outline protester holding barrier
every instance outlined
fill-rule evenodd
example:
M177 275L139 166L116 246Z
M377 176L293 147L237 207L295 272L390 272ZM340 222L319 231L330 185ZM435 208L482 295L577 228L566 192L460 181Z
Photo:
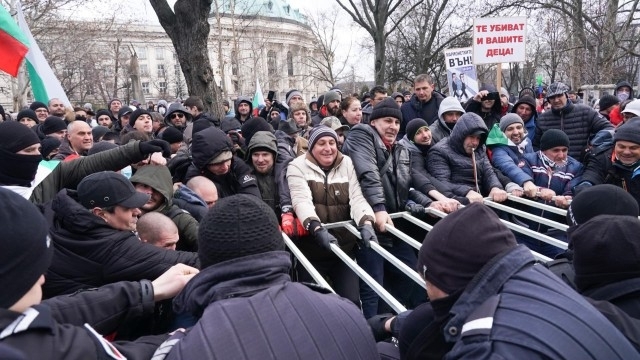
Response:
M338 137L334 130L324 125L320 125L312 129L309 139L309 152L293 160L287 168L287 176L293 208L297 217L308 231L307 236L299 233L296 244L319 272L330 279L336 292L359 306L360 296L357 275L330 250L330 243L337 243L350 257L355 257L356 237L344 228L334 230L332 235L321 223L331 223L353 219L359 227L362 239L359 246L368 247L370 241L378 242L373 227L375 219L373 211L363 196L352 161L349 157L341 154L337 147ZM299 265L296 269L300 281L313 282L312 278L303 267Z

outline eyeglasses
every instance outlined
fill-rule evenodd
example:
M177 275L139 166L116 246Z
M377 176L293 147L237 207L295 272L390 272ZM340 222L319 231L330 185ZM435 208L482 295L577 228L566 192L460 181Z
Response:
M184 118L184 114L180 113L175 113L171 115L170 119L179 118Z

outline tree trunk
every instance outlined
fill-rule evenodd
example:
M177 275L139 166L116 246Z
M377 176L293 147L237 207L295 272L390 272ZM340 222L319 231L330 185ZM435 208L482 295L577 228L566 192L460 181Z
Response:
M208 55L208 38L210 30L208 19L211 8L211 1L203 0L178 0L174 5L175 14L171 9L166 0L149 0L159 19L161 24L170 38L176 51L177 57L184 75L189 95L198 96L204 101L205 111L209 111L220 117L222 113L219 90L215 82L214 75Z
M375 63L374 67L375 75L375 84L385 86L386 54L386 40L383 32L377 30L376 34L376 38L374 38Z

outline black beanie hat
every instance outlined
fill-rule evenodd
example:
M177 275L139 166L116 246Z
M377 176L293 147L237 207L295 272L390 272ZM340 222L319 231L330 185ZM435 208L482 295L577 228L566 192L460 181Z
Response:
M640 121L627 121L627 122L619 126L616 130L614 134L614 142L621 141L628 141L636 144L640 144Z
M38 125L39 121L36 114L34 110L29 109L25 109L21 111L18 114L16 119L19 121L23 118L26 118L24 117L34 120Z
M567 135L563 131L556 129L550 129L545 131L540 140L540 149L544 151L556 147L560 146L569 147L569 139Z
M185 139L182 132L176 128L174 127L168 127L161 133L160 137L161 139L166 141L170 144L181 142Z
M53 116L48 116L45 120L41 126L41 129L44 135L49 135L59 131L67 129L67 125L64 120Z
M573 263L575 271L575 283L580 292L590 288L640 276L640 242L637 237L640 232L640 221L637 217L614 215L599 215L578 227L572 234L573 242Z
M406 130L407 137L409 141L413 142L416 134L421 128L425 127L429 130L429 124L424 120L420 118L416 118L407 123Z
M43 158L47 159L53 150L59 148L61 144L61 141L56 138L52 137L44 137L46 138L41 141L41 149L40 151Z
M491 209L480 203L473 203L441 219L426 236L418 256L417 269L425 278L429 282L448 294L464 289L479 271L483 267L493 258L500 254L517 246L513 233L505 226Z
M516 113L517 107L521 104L525 104L530 106L535 116L536 110L536 101L532 96L528 95L524 95L519 98L517 102L513 105L512 113Z
M13 305L25 295L35 284L40 277L45 274L51 262L53 248L48 232L49 228L47 222L36 206L18 194L0 187L0 221L2 225L3 235L0 240L0 265L2 276L0 276L0 286L3 290L0 294L0 308L7 309Z
M44 108L48 110L48 106L47 105L43 103L38 101L35 101L28 107L35 112L37 109Z
M202 118L204 119L199 119L193 122L192 132L192 136L199 132L203 130L212 126L213 126L211 122L207 119Z
M393 98L388 97L382 101L374 106L371 114L369 120L370 122L377 119L385 117L391 117L399 119L402 123L402 114L398 105Z
M600 111L601 110L605 110L611 107L620 103L620 101L616 96L608 94L604 94L600 99L598 103Z
M108 110L104 109L99 109L96 113L95 117L96 121L100 116L106 115L110 117L112 121L113 122L117 121L116 120Z
M285 247L279 226L279 222L273 210L257 196L239 194L220 199L209 211L200 223L198 233L198 253L202 269L226 261L250 255L273 251L283 251Z
M289 135L292 134L299 132L300 130L295 120L291 118L286 121L279 121L278 127L278 131L279 130Z
M567 223L574 226L583 224L592 218L599 215L624 215L636 217L640 215L639 205L633 196L621 188L610 184L602 184L586 188L578 193L573 199L567 211Z
M2 122L0 125L0 148L14 154L32 145L40 143L40 140L35 132L23 124L16 122Z
M93 128L92 129L92 134L94 142L95 143L100 142L106 133L110 132L110 129L104 126L97 126Z
M134 110L129 119L129 125L132 127L134 127L135 122L140 115L145 114L149 115L151 118L151 114L148 110L141 108Z
M241 127L241 132L246 144L250 144L249 143L254 134L260 131L266 131L273 132L273 128L264 118L260 117L255 117L247 120Z

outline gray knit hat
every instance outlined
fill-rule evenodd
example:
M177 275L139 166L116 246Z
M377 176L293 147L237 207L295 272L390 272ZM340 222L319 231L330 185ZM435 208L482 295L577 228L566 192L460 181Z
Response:
M460 101L456 98L452 96L449 96L442 100L439 107L438 112L438 116L441 120L442 119L442 115L447 112L454 111L459 112L463 114L465 113L465 111L461 105Z
M331 90L325 93L324 96L323 104L325 104L325 105L331 102L336 100L341 101L341 94L335 91Z
M515 123L519 123L523 125L524 127L524 122L520 116L514 113L509 113L505 115L500 119L499 127L503 132L507 129L506 128Z
M325 125L320 125L313 128L310 133L309 140L309 146L308 148L310 152L315 145L318 140L322 137L329 136L333 138L337 143L338 139L337 133L331 128Z

